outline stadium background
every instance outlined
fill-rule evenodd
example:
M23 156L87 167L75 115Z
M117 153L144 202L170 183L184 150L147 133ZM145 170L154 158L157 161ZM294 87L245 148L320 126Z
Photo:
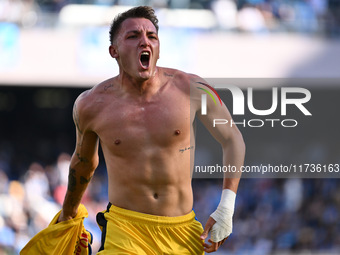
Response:
M338 113L339 106L340 26L339 1L335 0L270 0L247 0L234 2L230 0L171 0L136 1L94 0L0 0L0 254L17 254L32 236L45 227L59 209L66 189L69 160L74 148L75 134L72 119L72 106L75 99L81 92L107 78L117 74L117 65L108 55L108 25L114 15L133 5L147 4L156 7L160 22L161 56L160 65L175 68L194 73L211 80L229 78L257 80L256 104L265 109L270 103L270 87L262 85L272 78L309 78L305 87L311 91L313 97L306 107L314 114L310 119L297 114L300 124L296 129L270 128L241 128L247 145L246 165L265 163L279 164L284 163L340 163L339 134L340 127ZM233 234L218 254L340 254L340 193L339 178L245 178L241 182L237 198ZM107 201L107 191L105 167L102 161L83 200L90 214L85 223L97 239L93 249L97 249L100 235L94 219L97 212L105 208ZM203 224L219 202L221 179L211 178L194 178L195 211ZM198 124L197 155L196 165L212 165L219 163L221 151L202 127ZM222 95L223 100L232 108L226 95Z

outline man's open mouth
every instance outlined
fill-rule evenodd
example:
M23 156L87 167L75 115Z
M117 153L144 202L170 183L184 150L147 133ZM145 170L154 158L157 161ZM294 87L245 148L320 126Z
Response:
M140 58L140 62L143 68L147 69L149 67L150 53L151 52L148 52L144 51L143 53L142 51Z

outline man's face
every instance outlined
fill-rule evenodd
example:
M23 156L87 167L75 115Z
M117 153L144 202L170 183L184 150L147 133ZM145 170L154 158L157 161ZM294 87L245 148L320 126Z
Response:
M111 56L117 59L120 68L120 72L122 72L134 79L141 80L146 80L154 76L156 69L156 64L159 57L159 41L156 29L150 20L143 18L129 18L122 23L118 34L112 46L110 46L110 52Z

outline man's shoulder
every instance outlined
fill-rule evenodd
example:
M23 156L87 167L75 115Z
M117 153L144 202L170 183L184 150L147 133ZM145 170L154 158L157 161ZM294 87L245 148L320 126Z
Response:
M211 89L211 87L206 80L196 74L188 73L174 69L170 69L164 68L163 73L174 78L174 84L183 91L189 94L192 100L196 98L200 99L201 95L207 87Z
M175 80L184 81L186 80L189 81L195 77L196 75L191 74L177 69L161 67L159 69L162 75L166 76L167 77L171 77L177 79Z
M101 101L105 91L106 90L111 86L112 86L112 79L108 79L96 85L90 89L86 90L79 95L76 100L75 103L76 104L78 109L81 110L86 111L95 110L96 106L96 104L97 106L99 101Z
M205 82L204 79L199 76L195 74L189 73L175 69L167 68L161 68L161 73L165 76L169 77L169 78L173 79L173 83L182 88L185 88L190 89L190 88L195 86L198 84Z

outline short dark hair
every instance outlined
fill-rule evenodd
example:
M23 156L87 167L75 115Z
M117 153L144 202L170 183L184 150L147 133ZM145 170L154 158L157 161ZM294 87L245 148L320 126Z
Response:
M150 20L153 24L158 32L159 27L158 26L158 20L156 15L154 9L149 6L140 6L129 9L125 12L118 14L114 19L111 24L110 31L110 43L113 44L113 42L123 22L124 21L129 18L144 18Z

